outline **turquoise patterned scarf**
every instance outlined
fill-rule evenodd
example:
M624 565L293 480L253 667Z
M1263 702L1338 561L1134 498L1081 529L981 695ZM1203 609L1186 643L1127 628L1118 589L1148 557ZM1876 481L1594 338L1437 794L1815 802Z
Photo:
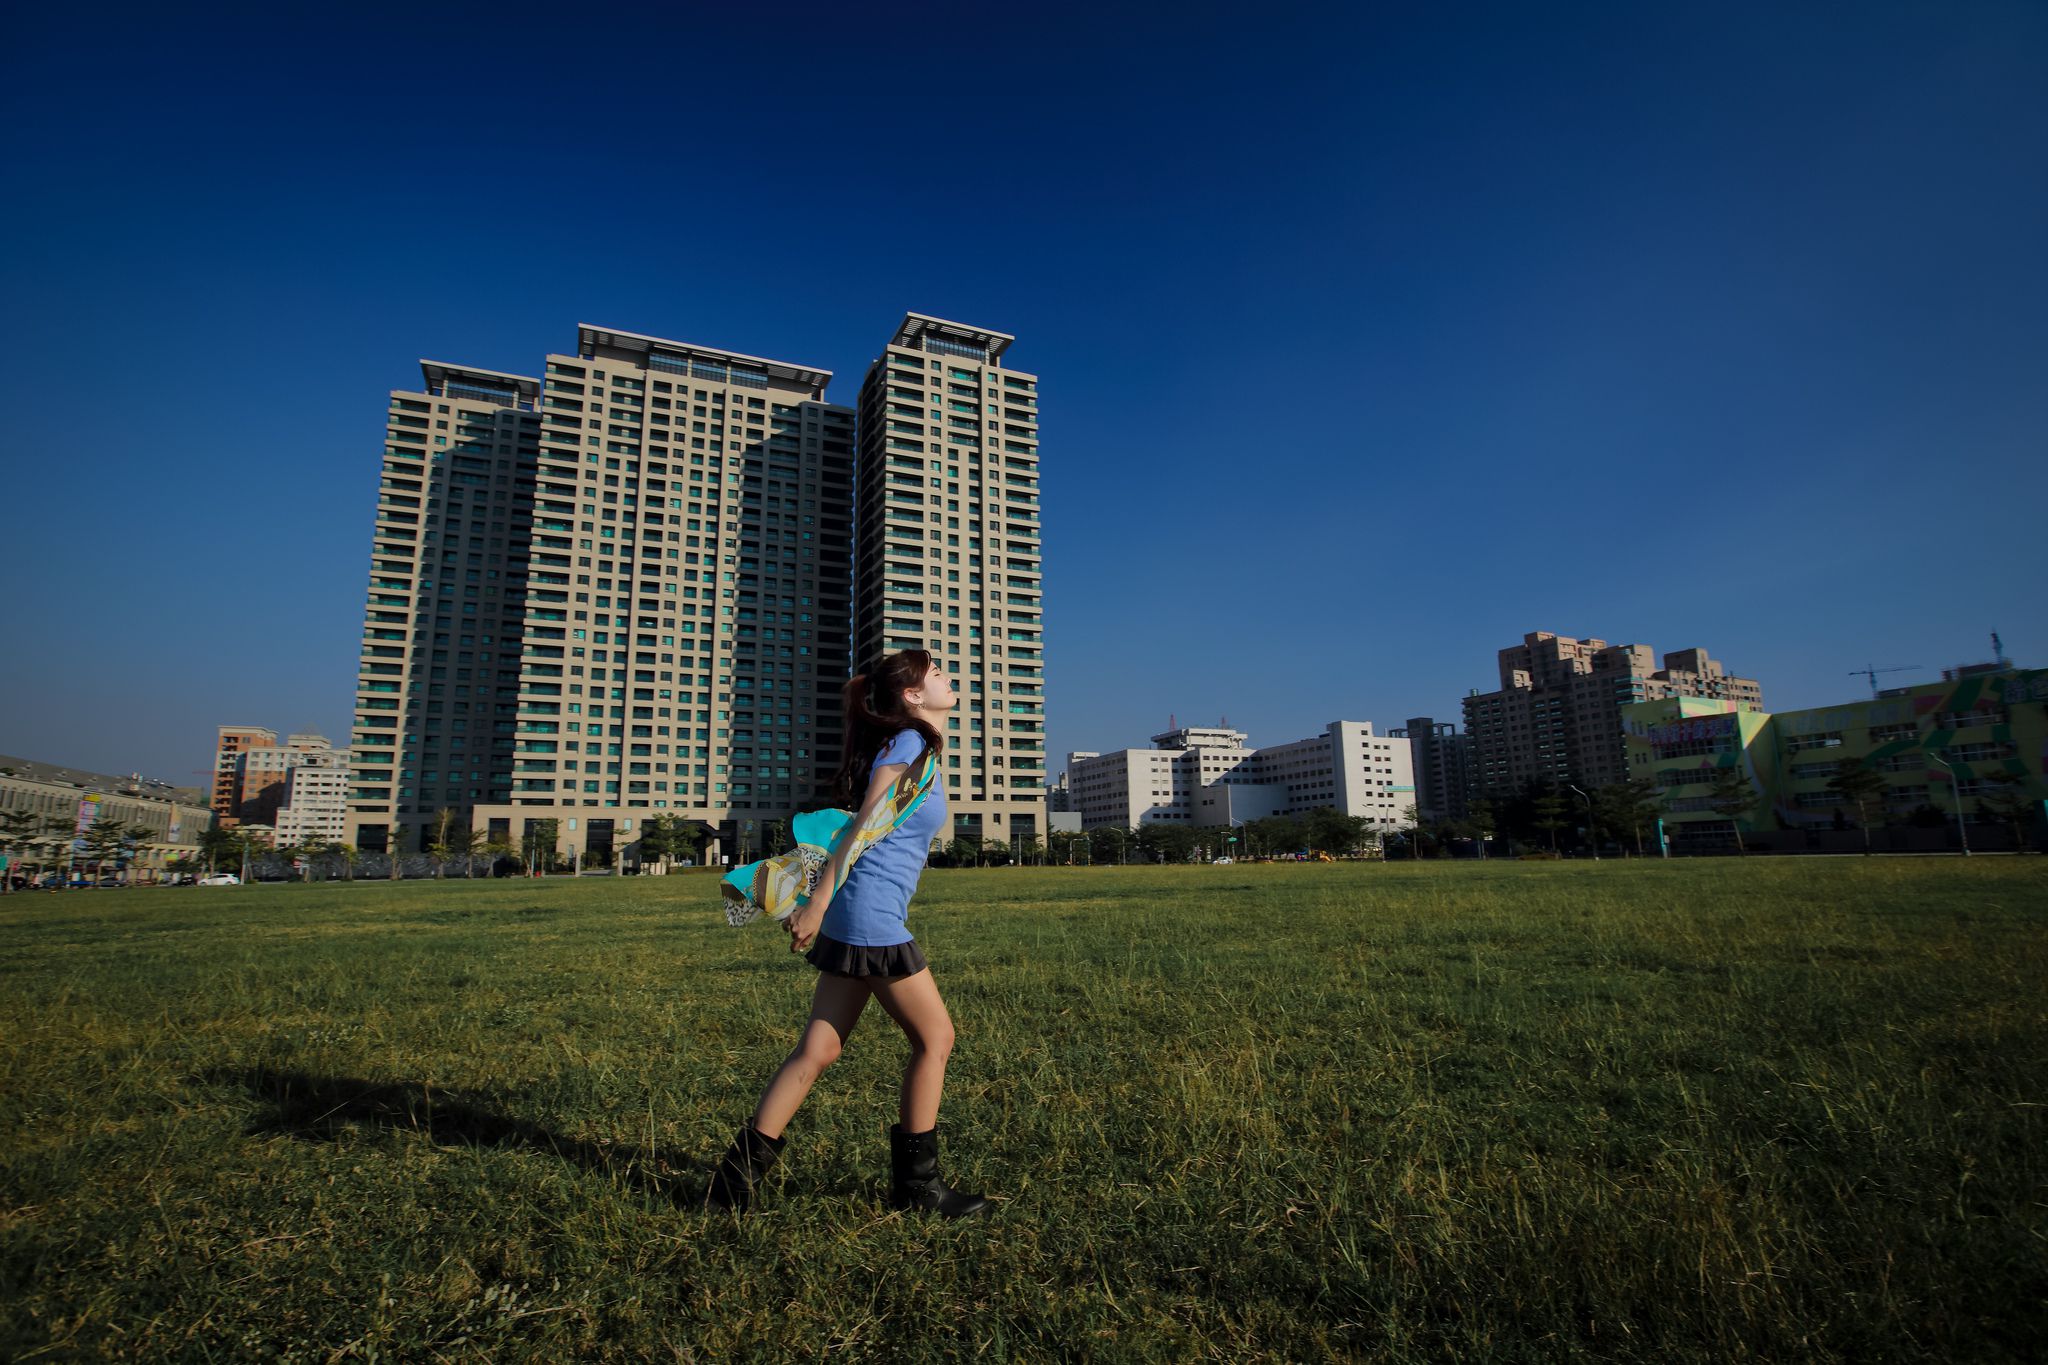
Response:
M901 826L923 803L938 774L938 754L928 749L916 771L906 770L863 825L853 828L853 812L832 808L796 815L790 823L796 847L792 851L735 868L720 883L728 924L742 926L764 913L780 923L808 900L837 844L846 846L839 876L832 889L836 893L860 855Z

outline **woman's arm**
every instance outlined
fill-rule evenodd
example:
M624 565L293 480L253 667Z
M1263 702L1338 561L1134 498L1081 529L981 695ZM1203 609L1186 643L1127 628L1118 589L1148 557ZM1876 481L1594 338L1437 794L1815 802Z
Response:
M908 768L908 764L890 764L875 768L867 793L853 819L844 827L827 860L826 867L831 876L821 876L820 883L823 888L836 887L839 873L843 870L846 855L857 830L865 826L875 810L885 801L900 777Z
M899 777L907 770L909 764L890 764L875 768L867 793L854 817L844 826L820 873L816 888L804 904L783 921L792 938L791 952L805 951L813 941L841 877L847 852L857 832L887 798Z

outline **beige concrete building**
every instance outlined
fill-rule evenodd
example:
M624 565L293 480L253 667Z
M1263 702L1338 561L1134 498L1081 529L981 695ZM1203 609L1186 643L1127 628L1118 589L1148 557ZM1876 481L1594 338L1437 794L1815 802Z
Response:
M294 765L287 774L282 805L278 808L275 829L275 841L282 846L346 841L346 799L350 781L348 749L334 750L327 761Z
M1009 335L910 312L864 377L860 403L854 667L859 670L898 648L927 648L944 661L962 702L948 722L945 779L955 832L1010 841L1047 834L1041 541L1037 377L1005 365Z
M1102 754L1088 751L1069 752L1064 780L1085 829L1111 825L1128 829L1150 822L1175 821L1198 827L1215 827L1278 815L1299 814L1325 807L1369 820L1380 830L1400 828L1406 808L1416 802L1408 741L1374 735L1371 723L1336 721L1320 735L1260 749L1246 747L1247 734L1221 727L1182 727L1150 737L1153 747Z
M0 811L33 813L42 818L49 832L38 849L12 851L36 867L63 869L70 855L69 838L101 820L117 820L146 835L136 846L132 879L145 883L158 879L168 863L183 859L197 860L200 835L215 822L215 813L202 803L208 798L196 788L179 787L135 775L121 776L72 769L0 754Z
M286 798L292 772L302 765L346 771L350 757L348 749L335 749L325 736L308 732L290 734L281 744L275 732L263 727L219 726L215 770L213 808L223 828L259 825L275 827Z
M390 625L412 648L392 687L358 695L381 706L358 714L406 741L359 760L348 822L370 848L400 827L408 850L420 849L444 805L466 826L522 840L530 820L557 819L560 850L603 864L624 852L649 814L677 814L713 827L720 852L758 846L759 826L816 804L835 770L850 617L853 412L824 402L828 370L584 324L575 352L547 356L543 380L498 376L497 447L477 469L486 491L436 507L417 458L401 464L429 499L417 512L421 544L463 542L438 557L466 570L475 539L481 583L457 580L469 601L436 590L431 627L417 610ZM489 372L463 371L460 389L429 385L424 416L486 431L476 391ZM496 539L499 486L508 489L502 549ZM489 630L479 586L502 607ZM420 676L429 660L460 672ZM373 585L371 635L381 627Z
M1404 727L1389 731L1389 738L1408 739L1416 782L1417 817L1423 822L1464 820L1468 815L1474 780L1474 762L1470 736L1457 733L1455 724L1435 722L1431 717L1410 718Z
M276 746L278 737L274 730L257 726L222 726L218 728L211 807L223 828L231 828L243 822L243 802L260 796L261 792L250 792L245 789L242 755L251 750Z
M532 547L540 388L535 377L422 360L420 388L390 393L355 702L351 779L344 839L367 851L419 851L439 809L450 808L466 823L476 806L510 800L529 551Z
M1466 729L1472 745L1475 786L1480 794L1517 795L1535 783L1574 784L1589 789L1624 781L1628 775L1619 707L1635 702L1676 697L1707 697L1761 710L1761 687L1755 680L1733 676L1698 648L1668 653L1660 670L1649 645L1620 645L1537 632L1526 635L1523 644L1498 651L1500 689L1466 697L1463 703Z

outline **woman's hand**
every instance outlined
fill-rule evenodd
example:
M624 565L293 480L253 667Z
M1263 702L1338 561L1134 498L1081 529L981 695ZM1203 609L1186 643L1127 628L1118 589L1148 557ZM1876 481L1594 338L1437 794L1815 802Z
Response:
M784 927L791 937L791 953L805 952L815 940L830 900L830 893L821 891L816 893L784 921Z

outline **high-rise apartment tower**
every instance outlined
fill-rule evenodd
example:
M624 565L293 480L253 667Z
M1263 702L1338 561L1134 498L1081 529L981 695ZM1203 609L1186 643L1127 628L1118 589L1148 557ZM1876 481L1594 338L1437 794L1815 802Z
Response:
M608 863L651 814L677 814L711 827L726 852L759 846L765 824L816 804L835 769L850 608L853 412L824 402L828 370L585 324L575 352L547 356L543 379L430 366L424 391L393 394L361 682L349 827L363 848L381 848L395 830L407 852L423 847L444 808L456 823L523 842L530 821L555 819L560 847Z
M1621 782L1628 777L1619 707L1634 702L1684 696L1722 699L1753 709L1761 709L1761 688L1755 680L1733 676L1699 648L1665 654L1663 669L1656 669L1652 648L1637 644L1611 646L1599 639L1575 639L1537 631L1526 635L1523 644L1498 651L1500 690L1466 697L1462 706L1472 749L1476 791L1489 795L1515 795L1535 785L1574 784L1589 788Z
M345 837L366 851L418 851L429 841L438 811L450 809L465 831L474 808L510 798L540 423L539 378L422 360L422 385L390 393L356 696Z
M860 398L854 669L862 670L898 648L927 648L944 663L962 698L948 722L945 780L956 833L1009 840L1046 834L1041 526L1039 501L1037 376L1005 367L1010 335L910 312L865 375Z

